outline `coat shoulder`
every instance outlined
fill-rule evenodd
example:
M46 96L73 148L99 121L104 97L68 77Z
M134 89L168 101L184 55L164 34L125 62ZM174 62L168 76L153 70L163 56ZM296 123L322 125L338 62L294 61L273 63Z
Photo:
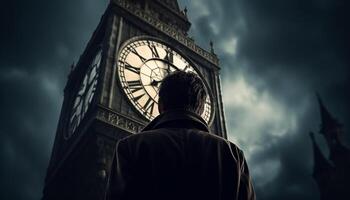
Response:
M221 137L207 132L194 129L189 129L167 128L160 128L162 129L157 129L146 131L129 136L119 141L119 143L124 143L130 145L139 145L142 143L152 143L152 145L156 145L158 143L162 143L168 140L173 141L179 139L185 135L185 137L190 138L194 141L215 144L223 147L224 146L228 147L233 154L243 155L243 152L237 145L230 141Z

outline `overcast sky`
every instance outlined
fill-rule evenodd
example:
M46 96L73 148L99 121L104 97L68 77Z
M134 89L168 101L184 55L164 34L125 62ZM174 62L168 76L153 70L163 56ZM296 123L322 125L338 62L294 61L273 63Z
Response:
M259 199L318 199L317 187L311 176L313 166L311 143L308 135L309 131L318 131L320 122L318 108L314 94L318 90L329 109L345 126L345 139L349 141L350 108L349 49L350 40L348 3L344 0L214 0L179 0L181 7L187 6L192 27L190 33L201 46L208 49L210 40L214 41L215 50L221 60L223 93L227 126L230 140L238 144L245 152ZM0 58L1 109L0 120L0 189L0 199L23 199L32 200L40 198L63 97L63 91L70 65L79 58L98 23L108 3L108 0L44 1L46 0L22 1L17 0L4 2L1 7ZM324 148L324 139L318 135L317 140Z

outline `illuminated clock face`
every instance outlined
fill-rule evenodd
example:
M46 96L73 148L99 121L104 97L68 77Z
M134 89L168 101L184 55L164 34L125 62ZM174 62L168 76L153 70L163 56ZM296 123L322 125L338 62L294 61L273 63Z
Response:
M100 66L101 58L101 51L99 51L94 58L90 64L84 77L80 85L80 87L75 97L75 98L70 118L69 125L69 130L65 138L69 138L72 134L73 135L86 113L92 101L96 91L96 88L98 80Z
M131 102L138 111L148 119L151 120L159 115L158 106L158 96L160 84L165 76L172 72L179 70L198 74L194 67L174 49L160 42L146 39L141 39L128 44L121 50L118 61L118 69L120 82L125 93ZM208 94L204 110L201 116L208 124L211 118L211 100Z

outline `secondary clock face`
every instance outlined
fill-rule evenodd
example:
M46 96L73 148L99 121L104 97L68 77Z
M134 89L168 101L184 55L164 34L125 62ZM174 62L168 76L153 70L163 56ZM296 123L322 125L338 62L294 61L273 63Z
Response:
M73 134L85 115L92 101L96 91L97 82L98 82L99 73L101 58L101 51L99 51L94 58L90 64L84 77L80 85L80 87L75 97L75 98L70 118L69 123L69 130L67 136L66 134L66 138L69 138Z
M118 65L119 78L123 89L128 98L137 110L148 119L151 120L159 115L158 106L158 94L160 85L164 77L170 73L179 70L198 74L194 67L182 56L179 53L169 46L157 41L146 39L141 39L125 45L119 54ZM204 111L201 116L208 124L211 118L212 105L210 97L208 95L205 106Z

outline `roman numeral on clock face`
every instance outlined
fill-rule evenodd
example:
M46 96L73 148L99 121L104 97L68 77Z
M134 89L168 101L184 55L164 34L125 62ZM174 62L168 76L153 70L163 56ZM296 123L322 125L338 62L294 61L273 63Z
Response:
M155 102L151 99L153 98L149 98L143 107L146 113L148 112L148 113L152 114L152 113L154 106Z
M133 100L137 102L146 94L144 93L138 96L134 97L133 96Z
M143 88L141 80L136 80L134 81L127 81L128 87L132 93L134 93L138 91L143 89Z
M155 58L160 58L158 51L155 45L151 44L148 44L148 46L150 49L152 53L152 57Z
M124 64L125 69L126 69L137 74L140 74L140 68L133 66L126 62L120 61L120 62Z
M138 56L140 60L144 63L147 59L143 57L143 56L139 54L137 50L133 47L128 47L129 50L134 54Z
M183 70L183 71L187 71L187 69L190 69L188 68L190 67L188 63Z

